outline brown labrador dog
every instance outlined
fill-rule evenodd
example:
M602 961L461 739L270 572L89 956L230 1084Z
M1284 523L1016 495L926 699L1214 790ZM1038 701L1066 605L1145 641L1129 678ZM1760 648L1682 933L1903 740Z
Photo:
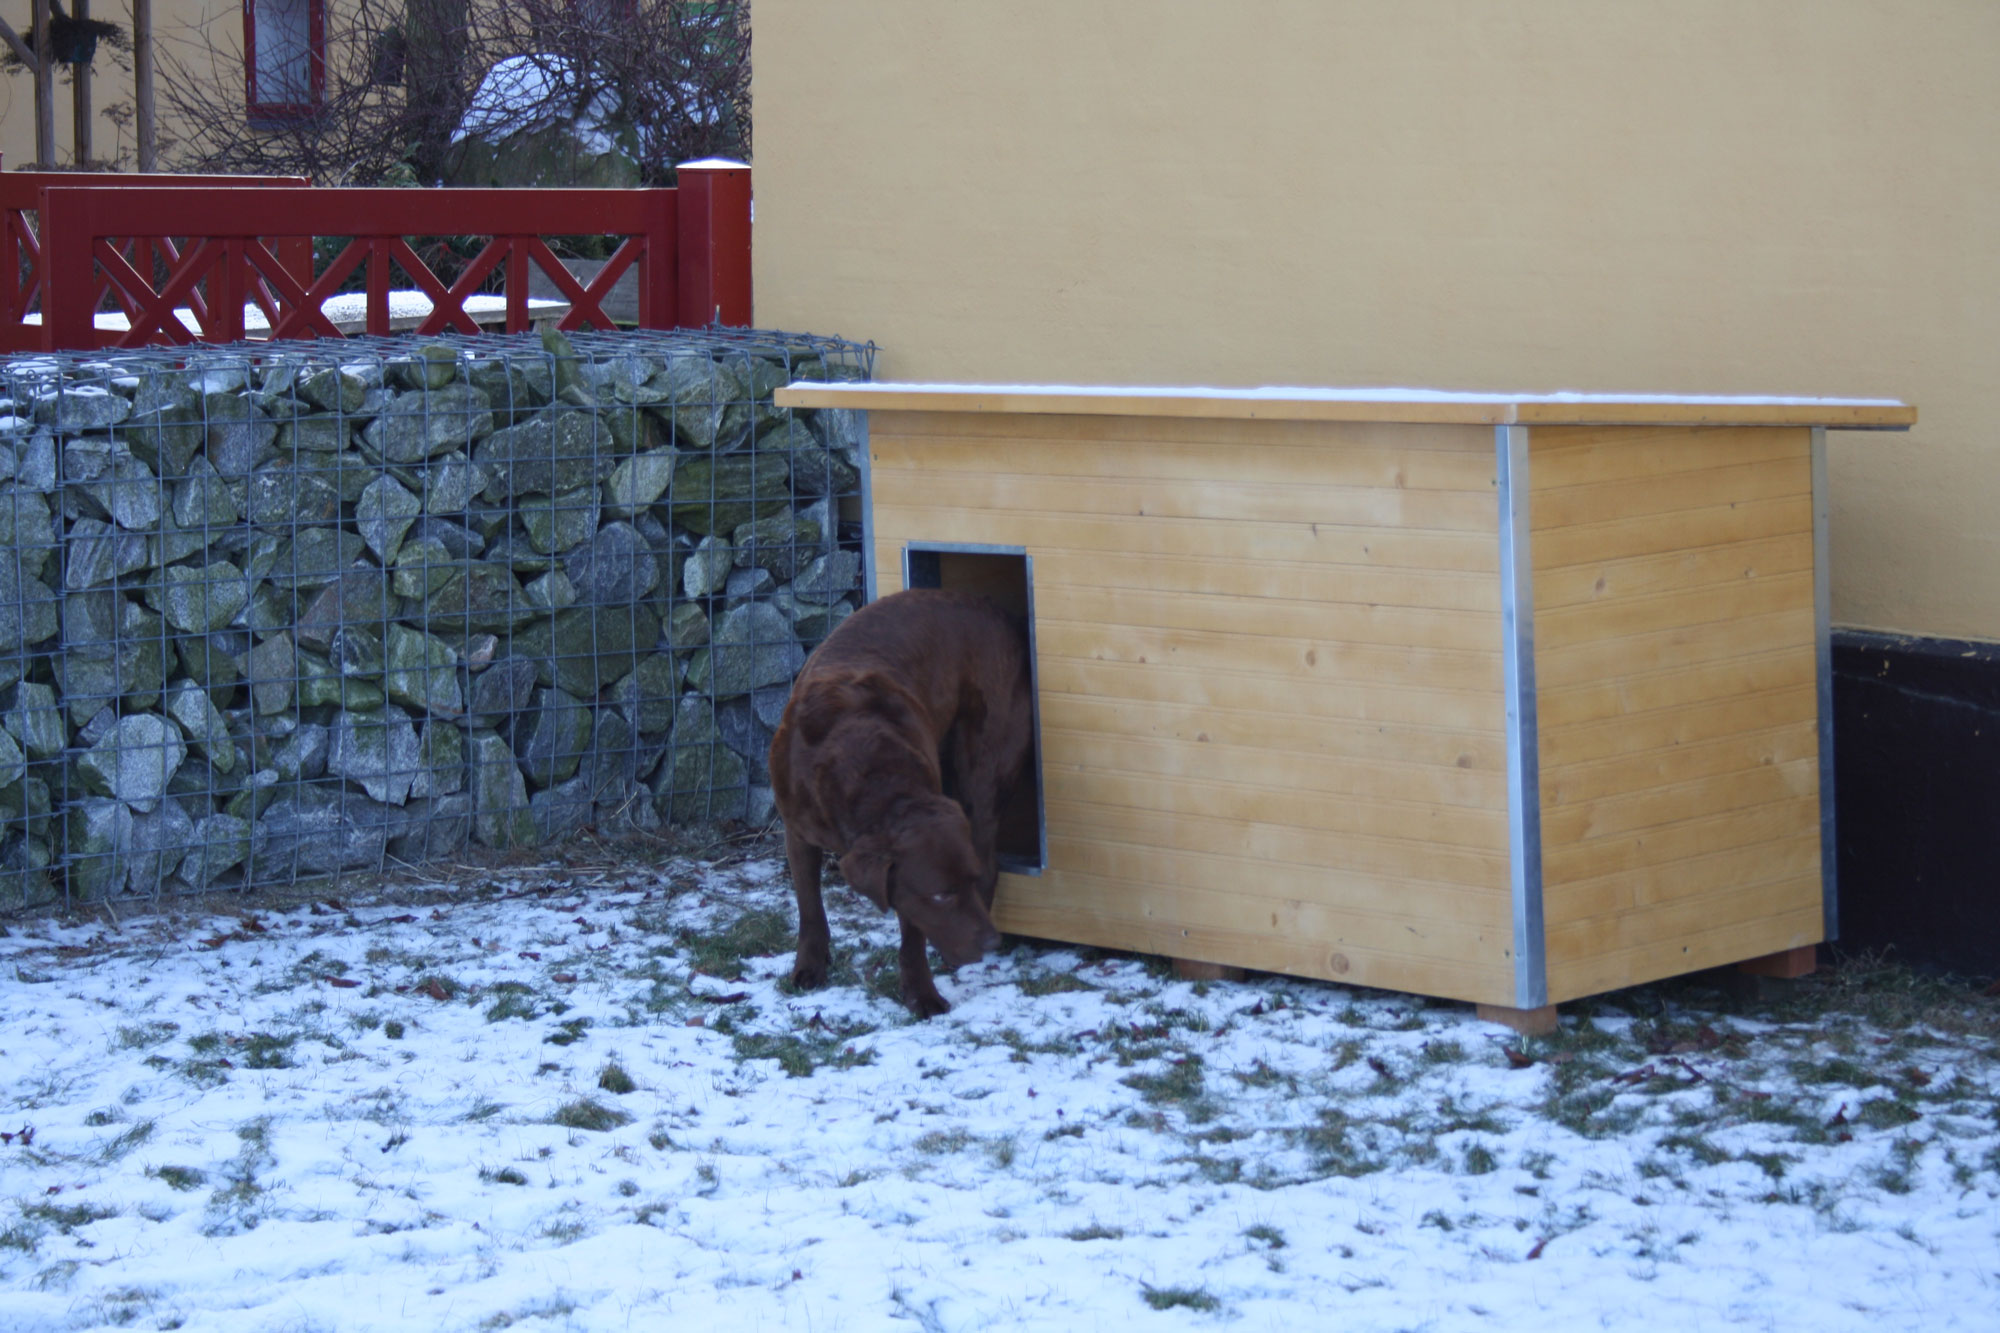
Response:
M830 938L821 892L822 850L835 854L850 885L899 918L901 998L922 1019L947 1012L926 958L927 938L950 968L976 961L1000 942L989 913L997 878L995 847L999 814L1028 764L1033 731L1026 637L1019 623L984 598L942 590L906 590L857 610L817 648L797 678L768 755L773 791L786 831L787 857L800 917L793 981L800 988L817 988L826 980Z

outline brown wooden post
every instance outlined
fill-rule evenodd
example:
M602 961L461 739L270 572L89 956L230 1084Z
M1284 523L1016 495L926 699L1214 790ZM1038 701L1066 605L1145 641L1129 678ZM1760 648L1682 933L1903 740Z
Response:
M51 8L49 0L33 0L33 33L37 60L32 70L36 129L37 167L51 171L56 166L54 96L53 87L54 63L50 58L50 27Z
M77 168L88 169L93 154L92 97L91 66L89 62L79 61L71 65L73 84L73 130L72 159ZM90 18L89 0L72 0L73 17L80 21Z
M713 323L743 327L752 323L751 265L751 172L747 164L721 159L706 159L677 167L678 283L676 324L682 327L705 327Z
M137 140L137 170L142 173L151 173L157 170L157 140L155 115L154 68L152 37L151 0L131 0L134 77L135 126Z
M1559 1013L1555 1004L1532 1009L1523 1009L1482 1003L1475 1006L1477 1016L1482 1020L1505 1026L1523 1035L1538 1036L1551 1034L1559 1028Z

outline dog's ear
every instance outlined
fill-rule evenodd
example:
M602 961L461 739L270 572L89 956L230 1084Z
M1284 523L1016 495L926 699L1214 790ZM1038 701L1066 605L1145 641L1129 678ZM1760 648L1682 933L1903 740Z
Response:
M870 836L858 840L840 860L840 868L849 885L866 896L882 910L889 910L893 864L890 847L886 839Z

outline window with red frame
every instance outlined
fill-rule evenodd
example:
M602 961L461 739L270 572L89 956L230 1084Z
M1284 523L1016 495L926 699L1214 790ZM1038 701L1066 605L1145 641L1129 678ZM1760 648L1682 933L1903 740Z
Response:
M252 125L297 119L316 113L323 99L325 76L325 23L324 0L243 0L247 115Z

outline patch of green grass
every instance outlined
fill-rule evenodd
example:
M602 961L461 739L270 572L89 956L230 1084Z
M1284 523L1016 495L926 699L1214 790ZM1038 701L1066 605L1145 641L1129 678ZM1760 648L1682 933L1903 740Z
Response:
M584 1038L586 1031L592 1026L592 1022L587 1016L561 1022L556 1029L544 1037L544 1044L552 1044L561 1047L570 1045Z
M1221 1302L1204 1288L1172 1287L1155 1287L1142 1283L1143 1297L1148 1306L1158 1312L1175 1308L1185 1308L1204 1313L1213 1312L1220 1308Z
M1256 1059L1250 1071L1232 1070L1230 1075L1245 1087L1258 1088L1282 1087L1292 1091L1297 1090L1297 1079L1293 1076L1270 1066L1261 1059Z
M1862 1102L1854 1117L1855 1121L1870 1128L1881 1130L1896 1128L1912 1123L1921 1118L1920 1112L1897 1097L1879 1097Z
M619 1109L606 1106L589 1098L582 1098L562 1105L550 1118L551 1123L574 1129L595 1132L607 1132L632 1122L634 1117Z
M114 1137L98 1146L91 1154L91 1158L97 1165L108 1165L121 1160L137 1148L149 1141L156 1128L154 1120L148 1119L136 1123Z
M10 1249L31 1255L36 1252L40 1237L39 1230L23 1225L17 1225L0 1230L0 1249Z
M1835 1085L1864 1089L1881 1085L1886 1080L1852 1060L1836 1056L1824 1059L1804 1057L1789 1062L1789 1071L1800 1083L1810 1086Z
M1336 1106L1321 1109L1314 1125L1292 1132L1300 1144L1312 1156L1315 1168L1322 1174L1346 1177L1361 1177L1381 1171L1387 1165L1364 1140L1361 1128L1345 1111Z
M741 980L743 963L747 958L770 956L791 950L796 945L796 936L789 912L775 909L752 909L720 930L705 932L684 929L676 932L676 938L695 971L726 980Z
M528 1180L524 1173L513 1167L506 1167L496 1170L482 1168L479 1173L480 1180L488 1182L517 1186L527 1186Z
M1085 1128L1081 1123L1072 1122L1046 1131L1043 1137L1045 1141L1053 1141L1066 1137L1081 1137L1085 1132ZM2000 1148L1995 1150L2000 1153Z
M627 1095L637 1090L637 1085L626 1070L615 1060L605 1066L598 1076L598 1088L616 1095Z
M519 982L503 981L494 984L488 991L496 997L483 1016L488 1023L496 1023L511 1019L530 1020L540 1016L543 1010L537 1003L538 996L532 987Z
M1461 1064L1465 1059L1465 1049L1458 1041L1447 1039L1438 1039L1424 1042L1420 1049L1420 1061L1427 1065Z
M191 1192L206 1183L207 1177L205 1172L197 1168L173 1165L165 1165L149 1168L146 1173L150 1177L158 1179L174 1190L180 1192Z
M1122 1240L1126 1234L1124 1228L1108 1226L1094 1222L1087 1226L1073 1229L1062 1234L1064 1239L1079 1242L1085 1242L1097 1240Z
M961 1127L948 1130L930 1131L913 1140L911 1147L918 1152L932 1156L963 1151L973 1140L973 1136Z
M1712 1143L1705 1137L1697 1133L1682 1131L1662 1136L1658 1145L1661 1149L1686 1153L1702 1166L1714 1166L1733 1160L1732 1155L1726 1150Z
M19 1205L20 1213L28 1221L54 1227L60 1233L68 1235L78 1228L118 1216L120 1210L113 1206L84 1203L65 1205L44 1200Z
M116 1035L116 1044L119 1049L146 1049L163 1043L180 1031L179 1024L168 1021L153 1021L119 1028Z
M412 990L435 999L446 1001L455 999L464 993L466 987L448 974L429 972L419 977L412 985Z
M1464 1169L1468 1175L1483 1175L1497 1170L1498 1162L1493 1152L1482 1143L1473 1142L1466 1145L1463 1153Z
M1248 1239L1260 1243L1273 1250L1285 1248L1288 1242L1281 1230L1269 1224L1256 1224L1244 1230L1242 1234Z
M293 1067L290 1051L299 1039L299 1034L277 1034L256 1032L243 1039L240 1051L244 1067L252 1069L284 1069Z
M732 1044L738 1060L774 1059L790 1078L810 1077L819 1068L846 1069L872 1065L877 1055L872 1048L859 1048L850 1044L851 1038L873 1030L865 1024L846 1029L835 1029L810 1035L730 1032Z
M1068 972L1039 968L1017 979L1016 984L1023 995L1035 998L1056 994L1079 992L1094 992L1100 988Z
M405 1025L399 1020L386 1020L381 1027L384 1037L391 1040L402 1040L406 1033Z

